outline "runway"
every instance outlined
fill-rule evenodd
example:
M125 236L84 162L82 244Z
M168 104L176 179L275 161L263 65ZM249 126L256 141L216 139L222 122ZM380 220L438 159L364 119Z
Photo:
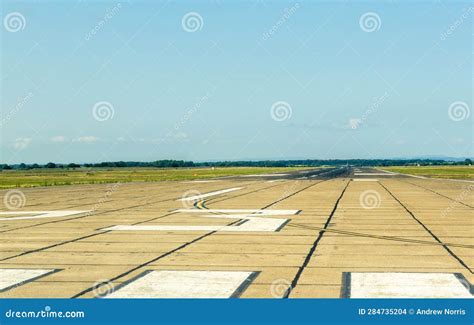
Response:
M0 298L124 298L397 298L401 297L456 298L472 297L474 257L472 182L457 182L409 177L370 168L339 167L299 171L284 174L231 177L202 181L78 185L22 189L27 204L19 210L9 210L2 202L0 220ZM1 197L9 191L1 190Z

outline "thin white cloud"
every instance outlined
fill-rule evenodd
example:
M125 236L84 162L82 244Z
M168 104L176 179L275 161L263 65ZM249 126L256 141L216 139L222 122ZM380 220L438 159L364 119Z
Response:
M99 139L98 137L92 136L80 136L82 137L78 137L76 141L78 142L87 143L93 143L98 141Z
M18 150L22 150L29 146L32 140L31 138L17 138L14 140L13 147Z
M55 136L50 138L50 141L53 142L57 143L64 142L66 141L66 137L61 135L57 136Z
M176 139L187 139L188 137L188 136L185 132L179 131L175 132L171 132L167 134L168 139L169 138Z

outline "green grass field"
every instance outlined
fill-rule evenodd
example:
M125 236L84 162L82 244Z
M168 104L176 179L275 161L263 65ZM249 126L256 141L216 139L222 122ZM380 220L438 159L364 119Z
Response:
M148 182L178 180L189 180L204 179L227 176L275 173L307 169L303 167L274 168L256 167L224 167L222 168L194 168L168 169L146 168L98 168L90 169L86 168L70 169L42 169L20 170L3 170L0 174L0 188L29 187L80 184L92 184L126 182Z
M380 169L388 171L406 174L429 177L438 178L461 179L474 179L474 166L414 166L410 166L408 167L385 167Z

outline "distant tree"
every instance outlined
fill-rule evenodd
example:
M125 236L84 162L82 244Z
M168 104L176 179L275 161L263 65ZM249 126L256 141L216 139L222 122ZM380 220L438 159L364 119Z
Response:
M120 161L115 163L116 167L126 167L127 165L124 161Z
M465 160L465 164L468 165L472 165L472 160L468 158L466 159Z
M21 169L27 169L27 165L25 163L21 163L18 168Z
M74 163L70 163L66 166L69 168L78 168L81 166L78 164Z
M52 162L48 162L45 166L47 168L56 168L56 164Z
M37 163L33 163L35 164L31 165L31 168L41 168Z
M5 170L10 170L13 168L7 164L5 164L2 169Z

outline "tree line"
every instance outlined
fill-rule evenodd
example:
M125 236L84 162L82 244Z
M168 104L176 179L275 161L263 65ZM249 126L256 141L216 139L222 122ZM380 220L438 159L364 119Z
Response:
M19 164L0 164L0 170L22 170L44 168L48 169L61 168L73 169L80 168L124 168L137 167L160 168L181 168L204 167L306 167L329 166L340 166L344 165L359 166L399 166L460 165L472 165L472 159L466 159L463 161L454 161L423 159L354 159L344 160L340 159L322 160L306 159L308 160L274 160L252 161L232 161L210 162L198 162L179 160L159 160L151 162L118 161L114 162L86 163L81 164L75 163L63 164L50 162L46 164L27 164L23 163Z

